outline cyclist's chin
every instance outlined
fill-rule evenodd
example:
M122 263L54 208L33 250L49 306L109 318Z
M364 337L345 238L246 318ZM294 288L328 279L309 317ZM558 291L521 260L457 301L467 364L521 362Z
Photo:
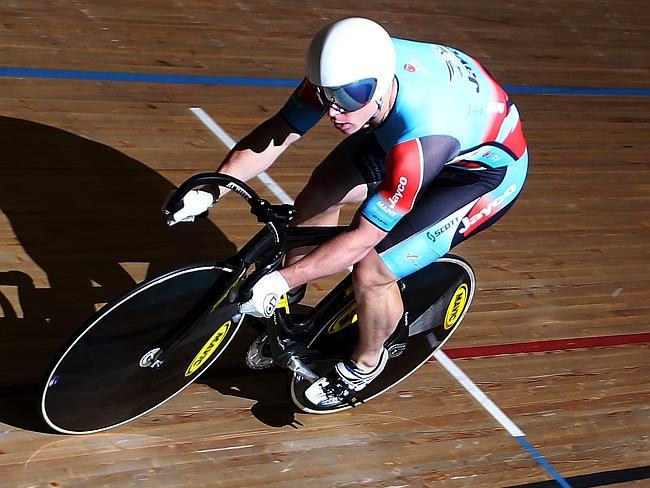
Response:
M348 123L333 123L334 127L339 131L347 135L350 135L358 131L361 127L360 125Z

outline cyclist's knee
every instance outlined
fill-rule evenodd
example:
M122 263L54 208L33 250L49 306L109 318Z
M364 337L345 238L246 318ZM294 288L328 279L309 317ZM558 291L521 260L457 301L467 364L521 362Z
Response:
M339 202L331 200L332 196L322 185L312 185L308 184L299 194L296 199L294 204L298 214L297 223L300 223L317 215L325 213L330 213L336 211L342 206Z
M354 181L349 181L343 178L338 178L333 180L331 175L320 178L312 176L308 183L296 198L295 205L298 215L298 223L302 222L320 214L325 214L336 213L344 206L351 203L357 203L363 201L367 195L367 187Z
M393 274L383 262L376 251L372 250L369 254L360 261L355 264L353 271L353 280L355 288L364 290L369 289L377 289L391 286L397 281L397 277Z

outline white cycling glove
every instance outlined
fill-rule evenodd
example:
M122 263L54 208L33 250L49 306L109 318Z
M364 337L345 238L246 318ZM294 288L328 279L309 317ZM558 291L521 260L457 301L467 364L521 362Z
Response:
M240 310L241 312L258 317L271 317L281 298L289 289L289 287L285 279L279 271L274 271L260 279L252 288L253 295L251 299L243 304Z
M179 222L193 222L195 217L207 211L216 201L214 196L212 193L201 190L191 190L181 200L183 205L181 209L168 217L167 224L171 226Z

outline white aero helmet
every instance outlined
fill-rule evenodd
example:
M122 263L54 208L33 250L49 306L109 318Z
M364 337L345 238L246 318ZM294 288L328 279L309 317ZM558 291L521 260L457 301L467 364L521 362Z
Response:
M315 86L321 100L326 106L334 104L345 112L357 110L372 101L379 101L390 88L395 72L395 51L389 34L378 24L368 19L354 17L340 20L325 26L313 38L308 49L306 67L306 76L310 83Z

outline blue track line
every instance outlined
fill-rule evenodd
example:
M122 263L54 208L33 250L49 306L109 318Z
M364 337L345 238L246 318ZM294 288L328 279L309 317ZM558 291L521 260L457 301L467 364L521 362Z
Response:
M247 77L206 76L186 75L171 75L161 74L131 73L88 71L60 70L13 67L0 67L0 77L42 78L76 80L108 81L175 84L202 85L245 86L268 87L288 87L293 88L298 85L300 80Z
M524 436L518 436L514 438L519 442L519 444L527 450L538 463L550 474L562 488L571 488L571 486L546 460L526 439Z
M295 79L246 77L210 76L158 74L148 73L134 73L90 71L47 69L16 67L0 67L0 77L16 77L25 78L105 81L199 85L243 86L250 87L280 87L295 88L301 80ZM507 85L503 87L511 94L564 95L631 96L650 96L650 89L577 87L529 86L511 86Z

